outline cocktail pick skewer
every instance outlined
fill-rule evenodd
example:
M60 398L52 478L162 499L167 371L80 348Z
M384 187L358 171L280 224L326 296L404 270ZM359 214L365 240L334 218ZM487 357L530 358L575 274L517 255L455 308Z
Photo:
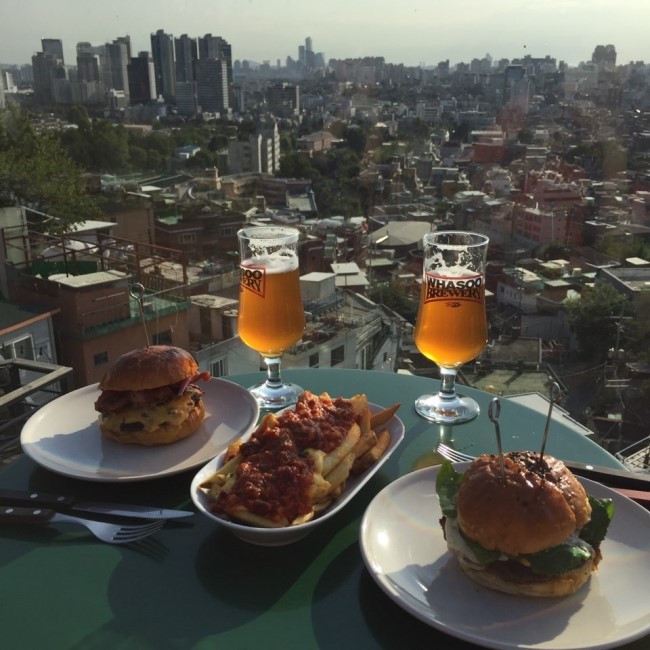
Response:
M549 392L550 400L549 408L545 425L543 436L542 444L539 456L539 462L541 463L544 455L547 438L550 425L553 408L556 401L558 400L561 393L560 388L557 382L552 382Z
M145 293L145 289L143 285L139 283L134 283L130 289L130 293L131 297L137 301L139 309L141 321L143 326L145 337L146 347L148 348L150 346L146 322L144 315L143 301L143 297Z
M494 397L490 404L488 411L488 416L491 422L494 424L496 436L498 452L500 464L501 478L502 482L505 483L505 470L503 452L501 440L500 429L498 418L500 414L500 401L498 397Z

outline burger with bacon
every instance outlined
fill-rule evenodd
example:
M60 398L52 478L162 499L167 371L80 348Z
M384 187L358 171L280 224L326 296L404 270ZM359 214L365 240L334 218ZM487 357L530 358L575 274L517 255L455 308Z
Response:
M199 372L198 365L190 353L178 347L163 345L155 345L131 351L118 358L99 383L100 395L94 405L99 414L99 426L104 436L121 443L150 446L172 443L188 436L196 431L203 421L205 414L203 391L195 382L210 380L210 372Z

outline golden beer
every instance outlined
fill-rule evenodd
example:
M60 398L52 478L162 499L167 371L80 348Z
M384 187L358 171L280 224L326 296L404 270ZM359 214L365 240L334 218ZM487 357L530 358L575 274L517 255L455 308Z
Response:
M440 366L451 368L458 367L478 356L487 343L487 328L485 310L485 291L483 279L481 275L457 276L443 276L427 273L423 275L422 291L414 337L415 344L422 354Z
M239 334L244 343L266 357L278 356L301 339L305 325L305 318L300 291L299 271L297 258L262 258L245 260L240 266L240 295L238 325Z
M482 234L463 231L435 231L423 235L424 260L420 303L413 341L423 355L438 364L440 376L440 388L437 394L426 394L416 398L414 406L418 414L433 422L450 425L468 421L476 417L480 411L478 403L470 396L456 393L455 381L458 368L479 355L487 342L487 322L485 310L485 269L489 239Z

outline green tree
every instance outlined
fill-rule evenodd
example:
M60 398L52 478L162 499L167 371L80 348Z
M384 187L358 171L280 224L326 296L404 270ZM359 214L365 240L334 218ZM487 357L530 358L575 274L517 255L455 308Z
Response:
M569 300L566 304L567 316L573 331L577 337L581 352L587 357L602 360L606 358L608 350L615 346L619 335L620 318L630 316L634 313L633 306L626 297L609 284L604 282L596 284L593 288L585 288L579 299Z
M84 192L81 180L83 170L74 163L62 147L57 136L49 133L37 133L28 117L13 107L0 113L0 206L22 205L37 211L30 216L30 221L35 224L40 220L42 229L52 232L64 232L72 224L95 217L100 213L95 201ZM44 217L37 218L37 212L56 218L54 222Z

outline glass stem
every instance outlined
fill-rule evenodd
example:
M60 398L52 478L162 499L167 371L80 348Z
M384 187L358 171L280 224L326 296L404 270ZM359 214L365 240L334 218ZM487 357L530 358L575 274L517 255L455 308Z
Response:
M442 399L450 400L456 398L455 381L457 370L453 368L440 367L441 385L439 395Z
M266 385L273 387L280 387L282 383L280 372L280 357L265 358L265 356L264 360L267 366L267 376Z

